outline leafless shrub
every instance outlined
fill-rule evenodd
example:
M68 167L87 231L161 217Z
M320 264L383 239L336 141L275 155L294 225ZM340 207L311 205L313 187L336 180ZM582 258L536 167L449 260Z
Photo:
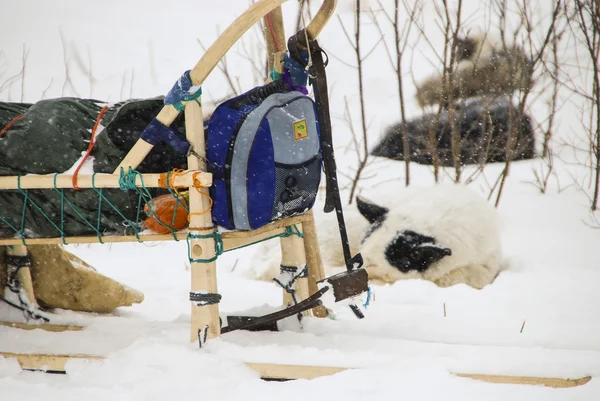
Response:
M385 39L383 42L388 58L394 70L396 78L400 110L401 122L401 127L400 131L403 143L403 157L405 164L405 185L410 186L410 165L411 153L407 130L406 112L404 90L404 79L403 75L402 62L408 48L408 42L412 28L423 9L421 2L416 0L411 7L406 0L402 1L403 10L400 10L400 0L394 0L394 12L393 17L388 13L380 0L378 0L380 10L394 30L394 58ZM374 22L382 37L385 36L380 24L375 13L371 9L371 15ZM408 21L401 24L400 15L402 11L407 14Z
M71 79L70 68L70 59L65 39L61 29L59 32L61 40L63 55L63 61L65 69L65 78L61 92L61 96L66 96L68 90L70 90L72 94L78 97L80 96L74 86Z
M540 42L537 40L536 29L542 21L534 22L535 17L528 0L520 0L516 1L519 23L509 32L507 17L509 6L509 0L494 0L493 4L499 20L498 26L504 51L508 50L506 38L509 34L513 44L518 44L520 38L522 47L528 50L528 57L532 73L540 69L546 51L557 31L557 25L561 20L563 4L561 0L555 1L549 23ZM516 109L510 101L508 120L508 137L506 145L506 159L504 168L501 174L498 189L496 196L495 205L498 206L509 174L512 160L514 159L521 120L525 114L525 109L532 91L532 85L523 82L515 81L511 92L516 93L517 102ZM509 76L518 76L521 81L525 78L524 74L517 75L517 69L521 67L513 61L519 60L509 60L508 67Z
M441 65L441 81L437 112L435 118L427 121L427 145L432 161L435 182L439 182L441 167L438 150L438 141L437 130L444 107L448 107L451 135L451 148L456 171L455 180L459 183L461 174L460 151L460 134L456 125L456 107L454 103L455 93L451 89L454 85L453 71L455 67L456 41L461 28L462 0L458 0L456 11L452 11L449 3L445 0L431 2L435 12L437 25L444 37L443 50L439 50L437 46L428 39L424 20L417 20L416 26L425 42L433 51L436 59L434 64Z
M358 165L351 186L349 198L349 203L352 203L357 186L363 171L366 167L369 159L369 154L367 128L363 78L364 73L363 68L363 62L371 53L374 48L369 51L364 56L361 49L361 0L356 0L354 16L355 20L353 38L349 33L341 18L338 16L341 27L345 35L353 49L355 57L359 88L359 97L361 120L361 130L362 137L360 142L354 137L358 159Z
M462 0L458 0L455 21L453 25L447 0L442 0L444 12L445 25L444 30L445 37L444 50L444 54L445 60L449 57L448 63L444 63L444 73L442 78L442 82L444 93L444 101L448 106L448 112L451 134L451 147L455 170L455 182L461 182L461 135L457 127L456 108L454 100L452 88L454 87L454 76L453 71L456 61L456 49L458 41L458 36L461 26Z
M251 36L242 38L242 40L238 42L241 49L241 51L234 49L234 52L247 60L251 67L253 74L253 82L257 85L263 82L265 78L269 73L268 67L269 63L266 54L266 45L264 35L264 27L261 21L251 32Z
M591 65L592 83L591 93L582 88L575 88L576 92L584 97L587 103L587 110L582 110L582 125L586 131L589 142L589 148L590 158L589 163L592 181L591 211L595 212L598 208L600 193L600 70L598 63L600 56L600 6L596 0L574 0L569 9L571 17L569 21L571 30L579 42L584 45L587 60L580 60L583 66ZM590 115L588 121L583 120L586 112Z
M77 66L82 74L88 78L89 88L89 93L88 95L91 99L93 96L93 92L95 81L93 70L93 66L91 53L89 45L86 45L86 49L87 61L84 61L82 56L78 49L74 47L73 50L73 57ZM153 62L150 59L150 67L153 72L154 69ZM130 97L132 97L132 85L130 88ZM133 69L132 72L133 75Z
M479 53L472 57L473 69L456 68L463 58L459 57L457 44L463 42L473 24L463 24L470 19L464 13L462 1L450 2L446 0L438 0L428 4L433 8L433 19L442 35L442 44L435 42L427 35L427 29L431 33L431 18L418 18L416 25L424 44L434 51L430 63L439 68L439 76L417 84L417 99L424 110L431 110L428 118L424 123L427 127L427 146L436 182L440 181L441 160L452 160L454 181L470 183L481 175L490 158L490 144L493 124L488 115L482 114L473 125L465 127L461 120L463 111L457 108L459 99L484 95L486 104L493 104L498 98L510 95L508 118L508 129L503 140L505 165L501 176L491 187L498 205L510 170L510 166L521 146L519 142L521 127L529 121L526 115L527 105L539 96L548 96L549 88L554 90L550 105L550 112L553 116L558 107L557 102L559 59L547 60L546 49L560 37L558 28L564 29L564 19L562 15L563 0L553 2L552 13L549 19L535 10L526 0L494 0L483 7L486 17L477 28L484 28L481 44L491 37L500 37L500 48L495 48L495 53L506 58L504 64L495 64L494 60L487 65L478 64ZM465 180L461 156L472 144L463 140L470 135L476 124L483 128L481 141L477 144L478 166ZM540 93L532 93L532 79L546 73L547 68L555 85L545 85ZM442 116L448 127L449 141L447 155L440 155L443 150L439 143L438 131ZM544 156L549 153L554 122L552 118L547 120L544 132ZM502 68L503 78L496 83L485 83L486 76L495 68ZM430 107L437 105L437 112ZM482 53L483 46L476 49ZM490 56L484 54L482 60ZM427 86L427 82L436 84Z
M559 86L558 78L560 74L559 52L558 47L561 36L559 33L552 36L552 45L551 50L552 60L550 65L546 65L546 69L550 72L551 76L552 94L549 104L549 116L546 129L544 131L544 137L542 155L543 158L549 157L551 153L550 141L552 140L555 117L557 109Z
M47 93L47 92L51 86L53 82L54 78L52 77L50 80L50 81L46 87L43 91L41 95L40 99L44 99L46 97Z
M542 159L542 165L533 169L535 180L534 184L543 194L547 192L549 183L551 176L555 176L558 183L558 177L555 171L554 156L553 150L551 146L551 142L553 138L556 116L559 107L560 109L558 95L560 87L561 64L559 61L559 43L563 33L557 33L552 36L552 42L550 60L544 62L544 69L548 76L552 90L552 94L547 103L549 112L545 127L540 123L537 127L543 132Z
M23 43L22 60L21 81L21 94L20 101L22 102L24 101L25 85L25 73L26 69L27 59L29 52L29 51Z
M24 95L25 72L27 60L28 54L29 56L29 52L24 43L23 47L21 61L21 68L19 72L9 77L0 84L0 93L6 90L10 90L12 85L19 80L21 81L21 93L20 98L22 103ZM4 71L0 76L0 77L4 75ZM8 98L10 99L10 92Z

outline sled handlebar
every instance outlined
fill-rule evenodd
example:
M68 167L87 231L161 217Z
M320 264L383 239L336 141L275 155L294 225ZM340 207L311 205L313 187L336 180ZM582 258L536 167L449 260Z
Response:
M240 39L243 34L262 18L288 0L260 0L252 6L232 23L220 36L206 52L190 73L194 86L201 85L209 74L216 66L225 55L230 48ZM337 0L324 0L320 9L306 29L311 39L316 38L320 33L334 13L337 4Z
M288 0L260 0L251 6L230 25L207 50L199 61L190 72L191 79L194 85L201 85L207 77L234 44L240 39L243 34L262 18ZM310 39L315 39L319 34L333 15L338 0L323 0L321 7L306 29ZM154 146L140 139L129 152L114 172L118 173L121 168L126 169L130 167L135 169L143 160ZM171 105L165 105L155 118L168 128L180 113Z

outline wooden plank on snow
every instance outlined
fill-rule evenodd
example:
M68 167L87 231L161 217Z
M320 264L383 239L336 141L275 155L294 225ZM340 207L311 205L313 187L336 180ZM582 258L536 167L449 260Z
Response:
M305 379L306 380L333 375L348 370L357 368L322 366L294 365L282 364L245 362L245 365L256 372L264 379L287 380ZM461 373L453 372L452 374L458 377L498 384L539 385L555 388L569 388L581 386L591 381L592 377L588 376L577 378L562 378L481 374ZM0 352L0 356L7 358L13 358L17 360L23 369L59 372L66 372L66 365L69 360L102 360L103 356L56 354L31 354Z
M83 326L69 325L45 324L33 324L10 322L6 322L0 321L0 326L5 326L25 330L33 330L38 329L51 332L77 331L81 331L85 328Z

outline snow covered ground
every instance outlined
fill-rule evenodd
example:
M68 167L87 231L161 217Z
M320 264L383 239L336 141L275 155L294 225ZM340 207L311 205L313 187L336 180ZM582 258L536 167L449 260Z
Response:
M541 194L533 184L533 169L542 166L541 161L515 162L499 208L504 223L503 244L508 266L493 284L480 291L462 285L444 289L423 281L406 281L374 288L376 296L361 322L339 309L340 320L307 319L303 332L254 333L234 332L210 342L204 351L189 343L189 277L185 243L88 245L68 247L104 274L144 292L144 303L117 311L113 316L100 317L62 312L64 320L90 324L83 344L78 334L26 332L0 327L0 351L45 352L107 354L106 361L71 362L68 376L23 372L14 360L0 360L0 398L22 400L157 400L199 397L215 400L257 399L430 400L598 400L600 391L600 230L592 228L587 196L573 185L573 177L583 177L588 171L556 161L560 180L551 179L548 194ZM0 27L0 83L20 71L23 47L28 50L23 83L19 78L0 92L1 100L33 102L43 97L80 96L112 101L165 94L182 71L194 65L203 52L197 38L207 47L247 5L243 0L160 2L156 0L85 2L71 0L2 2L4 20ZM345 125L343 98L347 96L358 122L354 71L337 59L353 62L338 21L333 20L323 33L321 43L332 55L329 69L339 169L349 174L356 157L343 146L350 136ZM248 279L251 247L221 256L218 274L222 313L236 312L281 304L281 292L274 284ZM368 59L365 75L370 137L377 138L382 127L398 119L395 91L382 73L387 64L379 50ZM363 368L309 381L278 383L262 381L240 361L270 362L355 367ZM590 383L575 389L489 384L452 376L449 372L566 377L595 376ZM378 160L367 169L360 187L363 192L389 198L403 189L402 163ZM246 49L236 45L228 65L245 90L256 82L246 56L259 42L256 32L246 35ZM228 87L220 71L215 71L204 84L205 102L226 96ZM567 106L559 114L560 136L570 138L576 117ZM487 195L487 181L493 181L503 166L493 165L471 186ZM431 185L432 175L428 166L414 166L412 172L415 185ZM413 67L417 79L433 70L428 61L415 59ZM295 1L284 6L288 30L295 24ZM340 1L340 16L348 25L352 19L346 0ZM419 112L408 88L410 116ZM366 29L367 41L376 42L372 26ZM478 3L469 1L475 11ZM69 65L66 79L65 58Z

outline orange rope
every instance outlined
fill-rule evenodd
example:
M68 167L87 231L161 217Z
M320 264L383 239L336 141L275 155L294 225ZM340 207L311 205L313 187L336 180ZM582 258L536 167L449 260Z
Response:
M24 114L19 114L8 123L0 132L0 137L1 137L9 130L11 126L24 116Z
M193 183L194 188L203 196L207 197L209 200L209 205L207 209L201 212L197 213L189 213L188 216L188 221L190 221L192 215L200 216L205 214L209 212L212 208L213 204L213 201L209 194L205 193L202 189L207 187L202 186L199 180L195 178L200 174L199 172L195 172L192 177Z
M178 175L179 176L189 173L182 169L175 169L169 173L169 183L168 180L167 173L161 173L158 182L158 186L162 188L169 188L173 189L177 196L182 196L177 188L172 185ZM213 205L213 201L209 194L208 194L201 190L206 187L201 184L197 177L201 172L195 172L192 177L193 187L203 196L207 197L209 200L209 205L207 209L201 212L188 214L188 222L190 221L192 214L197 216L207 214L211 210ZM171 182L170 177L174 177Z
M207 194L203 192L200 192L201 195L207 197L209 200L209 205L207 209L201 212L193 213L189 213L188 216L188 221L191 221L191 216L194 215L199 216L203 215L207 213L211 210L213 205L213 201L211 197Z
M95 144L95 137L97 129L103 116L108 109L108 106L104 106L101 110L93 127L91 132L91 136L88 148L86 153L74 172L72 179L73 188L77 190L82 189L77 186L77 176L79 171L91 153L93 148Z
M187 173L185 170L181 169L174 169L169 173L161 173L159 177L158 184L159 187L164 188L170 188L174 190L177 194L178 195L180 194L178 190L178 189L173 186L172 182L175 182L176 178L176 177L181 176ZM168 183L169 179L169 175L170 176L172 177L172 181Z

